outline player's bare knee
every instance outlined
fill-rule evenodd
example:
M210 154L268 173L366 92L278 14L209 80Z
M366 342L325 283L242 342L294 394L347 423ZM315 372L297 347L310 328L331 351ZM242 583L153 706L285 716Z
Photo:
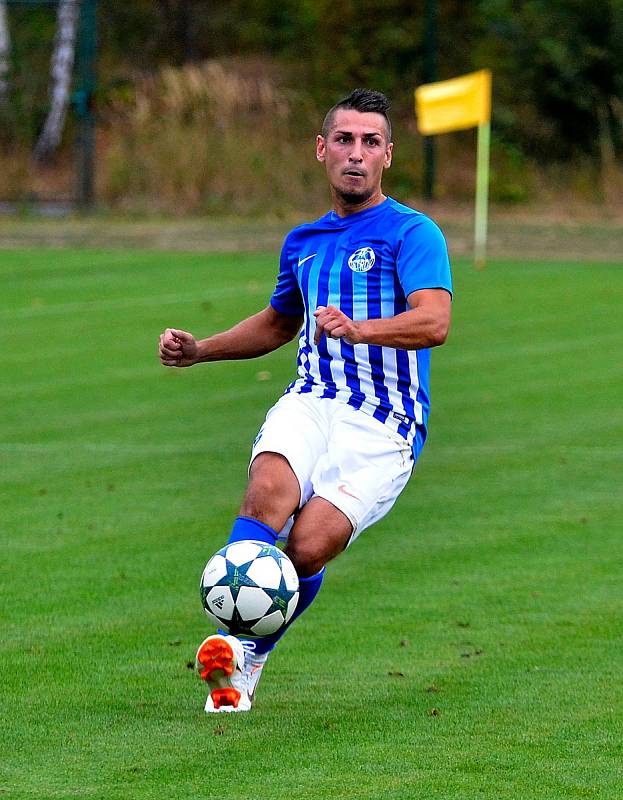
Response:
M300 492L298 481L287 459L279 454L273 453L261 453L254 460L251 466L247 493L262 493L279 498L294 496L298 504Z
M285 494L283 485L275 475L266 471L251 475L246 494L249 497L255 496L256 497L278 498Z
M259 454L251 466L249 482L240 511L241 515L259 519L280 529L291 514L297 509L300 497L300 491L298 482L285 458L272 453Z

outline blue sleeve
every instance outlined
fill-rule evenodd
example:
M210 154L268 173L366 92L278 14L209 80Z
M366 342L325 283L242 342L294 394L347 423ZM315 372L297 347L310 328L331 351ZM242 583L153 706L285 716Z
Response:
M280 259L280 270L278 275L275 289L271 297L270 304L277 312L291 316L300 316L304 314L304 304L297 278L294 269L294 262L290 254L289 237L287 237L282 248Z
M444 236L436 224L425 215L417 215L404 226L400 233L398 241L397 270L400 283L406 298L413 291L430 288L442 288L452 294L452 281L447 248Z

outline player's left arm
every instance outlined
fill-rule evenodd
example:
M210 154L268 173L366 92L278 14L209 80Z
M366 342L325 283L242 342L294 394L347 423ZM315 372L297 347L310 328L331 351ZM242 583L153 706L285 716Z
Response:
M451 295L446 289L421 289L410 293L407 298L410 309L393 317L355 321L334 306L318 307L314 314L316 321L315 343L318 344L323 334L333 339L344 339L352 344L371 344L407 350L421 349L442 345L446 340L449 331L451 315Z

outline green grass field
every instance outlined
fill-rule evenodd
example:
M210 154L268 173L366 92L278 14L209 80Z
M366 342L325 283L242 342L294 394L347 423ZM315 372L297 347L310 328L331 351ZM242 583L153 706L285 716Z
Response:
M319 600L285 638L267 668L251 715L205 716L205 690L191 666L196 646L211 631L199 603L198 580L205 561L225 540L242 494L249 448L264 414L294 372L292 347L260 360L167 371L156 361L157 336L166 325L184 326L204 336L263 306L273 286L275 256L20 250L0 253L2 358L0 657L0 798L33 798L274 800L315 798L374 800L621 798L623 790L622 493L623 458L622 264L494 262L477 274L466 260L454 263L456 293L453 330L448 344L433 354L431 435L413 479L392 513L331 566Z

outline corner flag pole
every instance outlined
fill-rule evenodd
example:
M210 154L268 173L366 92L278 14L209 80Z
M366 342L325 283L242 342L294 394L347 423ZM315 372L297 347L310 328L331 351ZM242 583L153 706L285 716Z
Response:
M415 89L415 100L418 129L423 136L427 136L475 127L478 127L475 212L475 265L477 269L484 269L486 258L488 206L488 191L490 166L490 133L492 76L490 70L483 69L472 73L448 80L424 85Z
M490 121L478 124L477 146L476 188L475 207L475 267L480 270L484 269L486 261L487 233L488 223L488 198L490 163Z

